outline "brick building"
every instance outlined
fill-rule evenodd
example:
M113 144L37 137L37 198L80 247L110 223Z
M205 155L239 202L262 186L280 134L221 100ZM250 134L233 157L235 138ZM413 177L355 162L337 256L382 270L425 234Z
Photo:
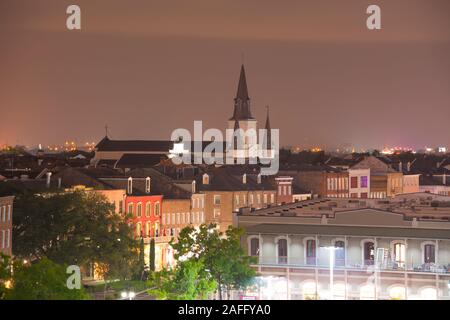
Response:
M14 196L7 196L5 197L0 197L0 252L9 256L12 256L12 230L13 208L13 204Z

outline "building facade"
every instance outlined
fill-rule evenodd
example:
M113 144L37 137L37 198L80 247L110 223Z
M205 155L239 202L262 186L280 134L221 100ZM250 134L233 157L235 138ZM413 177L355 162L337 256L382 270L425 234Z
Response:
M12 256L12 230L13 210L13 206L14 196L7 196L5 197L0 197L0 253L10 256Z
M352 199L337 202L332 199L300 202L295 205L288 205L260 210L255 213L240 213L237 218L239 227L245 228L246 233L242 240L242 245L249 255L257 258L258 262L255 266L261 277L261 286L248 291L245 295L252 295L262 299L450 299L449 289L450 273L450 208L442 209L442 217L434 219L431 215L433 210L426 213L401 212L406 209L400 204L406 202L403 198L388 204L384 203L378 209L375 198L372 204L362 202L355 206ZM421 201L427 198L424 194L422 198L411 198L407 201ZM384 205L392 210L380 209ZM391 209L395 205L399 209Z

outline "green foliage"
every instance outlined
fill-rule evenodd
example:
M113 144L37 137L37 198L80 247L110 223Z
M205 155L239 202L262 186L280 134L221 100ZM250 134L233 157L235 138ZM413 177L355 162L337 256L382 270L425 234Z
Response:
M18 264L14 264L14 276L12 289L7 292L6 299L17 300L84 300L89 298L89 295L85 292L83 288L77 289L69 289L66 284L68 275L64 266L55 263L46 258L43 258L35 263L30 265Z
M12 280L11 265L11 261L10 257L1 253L0 254L0 300L4 299L8 291L9 291L6 285L8 282Z
M207 225L201 225L198 230L191 227L185 228L180 232L177 243L171 243L176 253L175 259L187 259L197 261L203 261L205 267L216 281L218 286L220 299L222 299L222 291L225 290L229 293L232 289L242 289L252 284L256 275L256 271L249 266L256 262L245 253L240 244L240 238L243 234L243 230L230 226L225 233L219 232L214 224Z
M131 230L122 217L115 214L112 206L103 196L93 193L74 192L39 195L20 195L16 198L13 225L13 235L15 243L15 255L30 260L41 259L45 257L57 263L70 265L74 264L81 266L96 263L100 272L106 278L113 278L118 277L123 279L130 276L136 267L138 255L138 243L133 239Z
M154 285L155 289L151 289L148 293L154 296L158 299L179 300L187 300L206 299L210 294L216 290L216 283L209 273L205 271L204 263L201 259L199 260L190 259L190 260L179 262L176 268L172 270L163 269L162 271L156 273L152 273L151 278L148 282L150 287Z

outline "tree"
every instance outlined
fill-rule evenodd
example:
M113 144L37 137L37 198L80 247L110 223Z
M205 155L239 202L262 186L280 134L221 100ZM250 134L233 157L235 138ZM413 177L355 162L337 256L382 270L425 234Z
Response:
M141 237L139 251L139 255L138 266L136 276L137 279L142 280L146 267L145 262L145 248L144 241L143 237Z
M149 267L151 272L155 271L155 240L152 238L150 241L149 264L150 265Z
M33 195L23 194L16 198L13 226L13 233L15 244L15 256L32 261L41 259L45 257L59 264L76 265L82 266L96 264L98 272L106 278L116 277L125 278L133 274L138 255L138 242L133 239L131 229L122 217L115 214L112 205L102 196L95 193L73 192L51 194Z
M159 299L180 300L187 300L206 299L210 294L216 290L216 282L214 279L205 269L204 261L200 259L190 259L179 263L175 268L171 270L163 269L162 271L152 274L149 282L149 286L153 286L157 288L151 289L148 293L155 296Z
M4 299L9 290L9 287L11 283L12 277L12 271L11 273L12 267L12 263L10 257L1 253L0 254L0 300Z
M245 288L252 283L256 275L256 271L250 265L255 263L254 259L246 254L240 244L240 239L244 230L230 226L224 234L218 231L215 224L209 225L201 225L198 230L191 227L184 228L179 235L177 243L170 243L175 251L175 259L180 260L186 259L200 260L204 262L204 266L216 281L220 299L223 299L223 291L227 292L229 298L229 293L234 289L241 289Z
M32 264L15 264L14 269L13 285L11 290L6 293L6 299L17 300L84 300L89 298L89 295L85 292L83 286L79 289L68 289L66 282L68 277L65 266L59 265L46 258L43 258L37 262Z

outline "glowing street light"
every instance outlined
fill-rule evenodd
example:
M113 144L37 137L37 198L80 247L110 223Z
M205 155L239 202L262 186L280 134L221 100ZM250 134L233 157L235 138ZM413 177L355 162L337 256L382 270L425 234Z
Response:
M121 292L121 298L124 299L132 300L134 299L136 295L134 291L125 291Z

